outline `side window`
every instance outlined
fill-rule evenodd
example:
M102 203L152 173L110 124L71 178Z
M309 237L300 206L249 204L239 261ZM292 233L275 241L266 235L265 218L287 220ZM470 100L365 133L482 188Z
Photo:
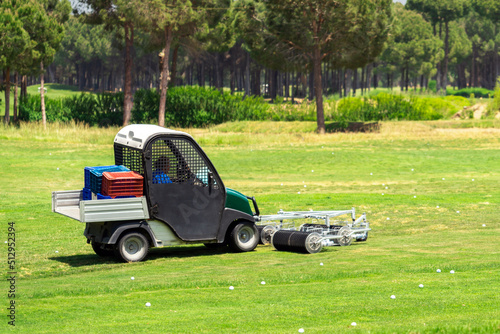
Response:
M209 168L194 146L189 141L181 139L158 139L152 145L151 159L152 167L152 184L157 184L180 183L189 182L201 186L208 186L208 176L210 172Z

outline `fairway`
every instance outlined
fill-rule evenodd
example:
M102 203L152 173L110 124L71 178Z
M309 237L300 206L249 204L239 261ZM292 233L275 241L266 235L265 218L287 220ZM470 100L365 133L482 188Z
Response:
M114 165L113 140L118 128L101 129L72 125L49 124L46 132L38 125L21 124L19 128L0 126L0 200L1 242L8 240L8 222L15 222L15 327L8 325L8 291L7 243L3 247L2 321L0 332L41 333L260 333L319 333L500 333L500 132L497 121L494 128L451 128L439 122L385 122L378 133L340 133L323 135L290 131L290 123L223 124L209 129L183 129L198 141L214 164L226 186L256 198L262 214L272 214L280 210L356 209L358 215L365 212L372 228L367 241L344 247L326 247L320 253L308 255L276 251L270 246L259 245L255 251L239 254L209 249L201 245L152 249L147 261L127 264L97 257L83 235L84 224L51 212L51 191L82 189L84 166ZM257 126L262 130L257 133L244 130Z

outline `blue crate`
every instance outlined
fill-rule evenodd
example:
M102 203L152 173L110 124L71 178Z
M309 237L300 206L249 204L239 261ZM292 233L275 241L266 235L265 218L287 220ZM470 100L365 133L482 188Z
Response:
M82 191L82 200L92 200L92 193L90 189L88 188L83 188Z
M85 187L90 189L94 193L101 193L102 177L102 172L122 172L131 171L127 167L120 165L112 165L110 166L103 166L89 167L85 167L84 171L85 173Z
M99 193L95 194L97 195L97 199L99 200L104 199L114 199L110 196L103 195ZM114 198L131 198L136 196L117 196Z

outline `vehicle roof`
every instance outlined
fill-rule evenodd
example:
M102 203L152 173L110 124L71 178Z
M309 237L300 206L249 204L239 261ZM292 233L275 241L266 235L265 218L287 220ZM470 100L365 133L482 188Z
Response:
M137 124L129 125L123 128L119 131L115 137L114 142L127 146L139 149L143 149L146 144L151 137L159 134L180 135L187 136L192 138L193 137L184 132L170 129L155 125Z

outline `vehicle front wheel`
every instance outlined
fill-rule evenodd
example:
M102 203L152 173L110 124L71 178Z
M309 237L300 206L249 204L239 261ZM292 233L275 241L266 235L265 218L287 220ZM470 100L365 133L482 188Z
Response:
M116 256L126 262L136 262L141 261L147 256L149 249L149 243L147 239L143 234L136 232L132 232L126 234L122 236L116 246L115 253Z
M106 249L104 245L101 243L96 242L92 241L91 246L92 244L92 248L97 255L101 257L108 257L113 255L113 250L111 249Z
M257 227L253 223L247 222L243 222L236 225L231 232L229 239L229 245L232 250L238 252L244 252L251 251L255 249L258 243L259 239L259 235Z

